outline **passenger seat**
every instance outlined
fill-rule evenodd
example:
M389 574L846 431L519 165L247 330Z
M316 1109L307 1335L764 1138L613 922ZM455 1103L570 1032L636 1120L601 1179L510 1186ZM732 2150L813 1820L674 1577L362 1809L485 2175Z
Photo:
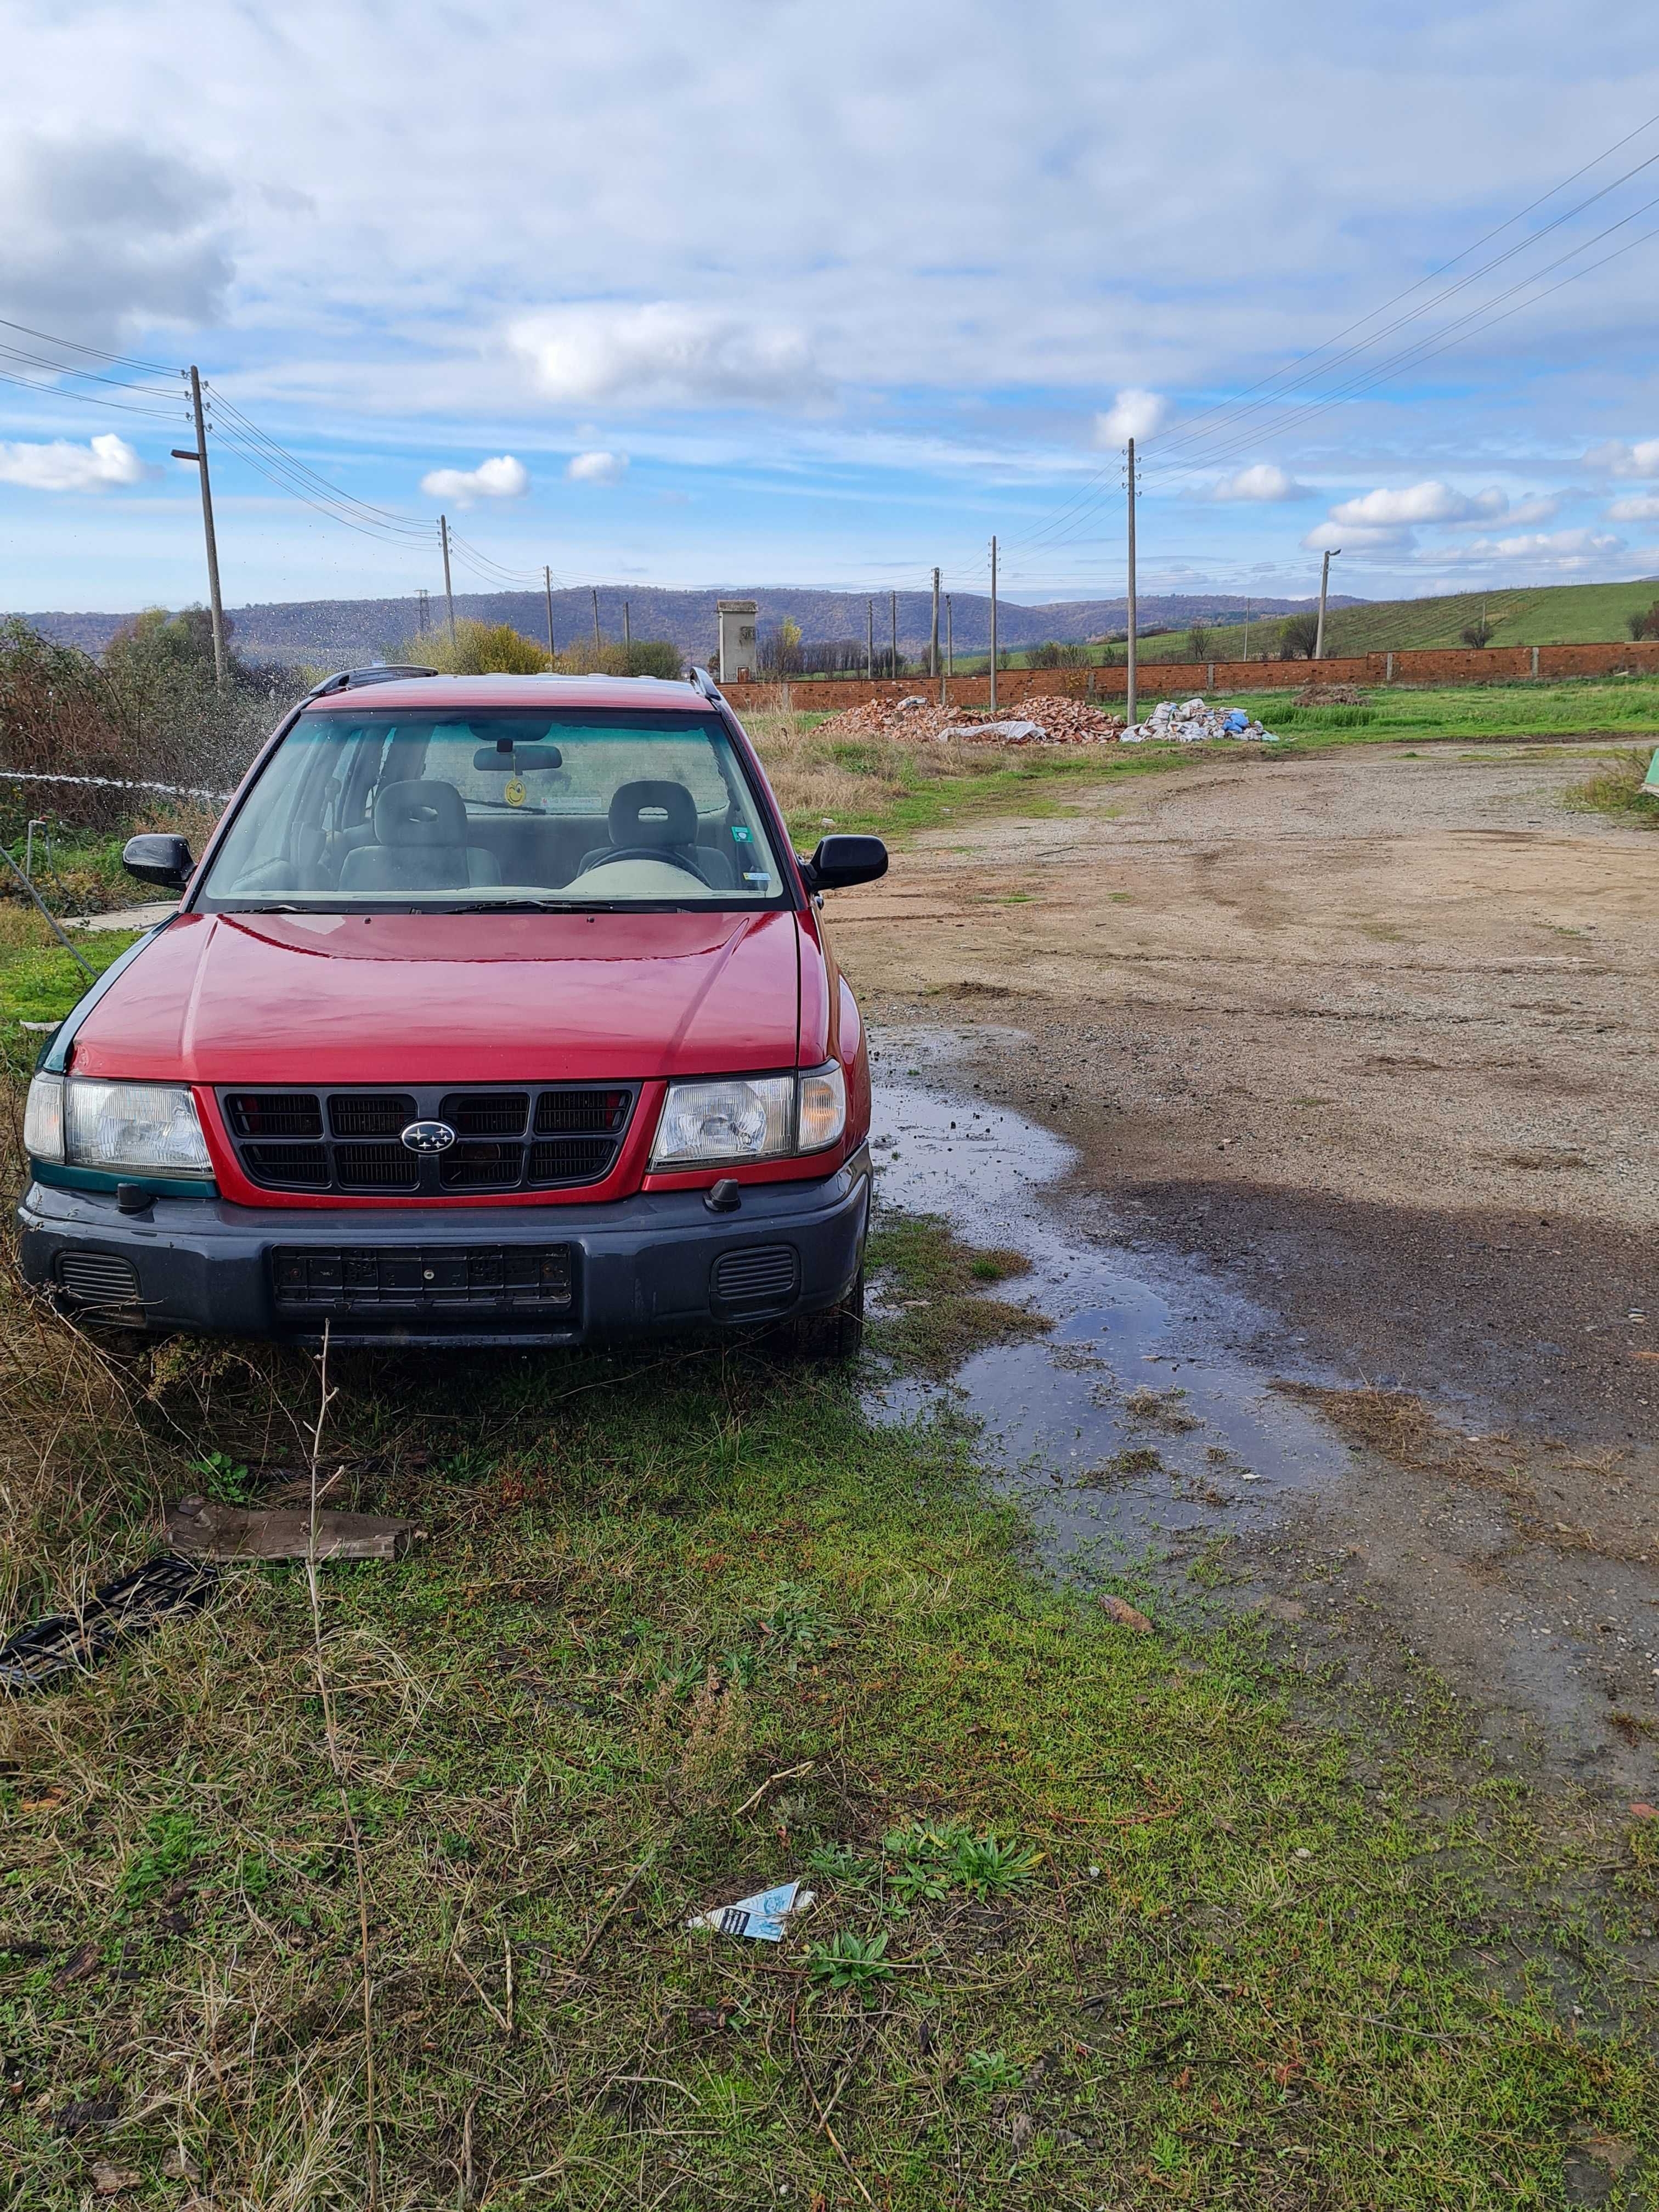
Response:
M436 781L410 780L384 786L376 799L374 817L375 843L349 852L341 873L340 890L348 892L412 892L500 884L501 878L496 860L486 848L468 844L469 824L461 796L453 785Z

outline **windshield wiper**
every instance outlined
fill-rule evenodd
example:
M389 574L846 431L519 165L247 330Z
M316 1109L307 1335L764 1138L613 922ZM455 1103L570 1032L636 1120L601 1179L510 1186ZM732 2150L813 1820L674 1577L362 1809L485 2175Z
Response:
M515 897L508 899L479 901L455 906L446 906L419 909L434 913L465 913L525 911L544 912L568 910L571 902L564 900Z

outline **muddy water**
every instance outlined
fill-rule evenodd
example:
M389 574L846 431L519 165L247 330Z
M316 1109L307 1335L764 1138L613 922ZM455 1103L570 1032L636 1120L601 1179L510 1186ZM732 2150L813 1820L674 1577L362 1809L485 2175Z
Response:
M1659 1785L1659 1739L1632 1741L1620 1717L1653 1710L1659 1685L1658 1596L1651 1568L1521 1543L1498 1500L1357 1455L1303 1406L1269 1388L1270 1374L1352 1386L1358 1378L1321 1370L1279 1319L1209 1274L1200 1262L1123 1239L1124 1222L1089 1193L1057 1189L1074 1158L1068 1146L1039 1126L951 1085L961 1042L931 1031L877 1055L874 1149L881 1196L890 1204L945 1215L973 1243L1018 1249L1032 1267L994 1294L1028 1301L1056 1324L1049 1334L982 1352L934 1389L875 1385L874 1411L902 1419L933 1397L955 1404L982 1425L981 1458L1027 1510L1043 1556L1054 1567L1085 1577L1137 1567L1182 1576L1208 1543L1234 1534L1224 1603L1261 1604L1304 1622L1326 1658L1373 1685L1394 1674L1404 1705L1413 1703L1409 1667L1425 1657L1468 1705L1502 1761L1538 1756L1554 1773L1651 1798ZM1458 1394L1443 1386L1431 1393L1461 1426Z
M983 1425L985 1456L1029 1507L1045 1553L1054 1561L1108 1569L1158 1556L1210 1534L1269 1528L1288 1500L1342 1478L1351 1457L1314 1417L1274 1392L1236 1348L1271 1328L1266 1312L1189 1267L1165 1271L1151 1255L1124 1253L1091 1240L1085 1221L1044 1201L1073 1158L1063 1141L1016 1114L937 1089L950 1041L932 1039L913 1044L902 1073L885 1050L877 1064L874 1133L879 1190L887 1204L945 1215L974 1243L1018 1249L1032 1266L998 1293L1031 1304L1056 1324L1047 1335L995 1347L973 1357L942 1390ZM928 1394L909 1385L878 1394L889 1418L910 1413ZM1296 1344L1285 1340L1283 1370L1297 1371Z

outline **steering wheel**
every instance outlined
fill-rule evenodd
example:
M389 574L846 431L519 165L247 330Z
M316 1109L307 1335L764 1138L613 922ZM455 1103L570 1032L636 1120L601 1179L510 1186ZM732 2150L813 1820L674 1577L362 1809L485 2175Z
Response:
M663 862L680 868L691 874L706 887L712 888L707 878L695 863L671 848L661 846L636 846L613 849L595 859L588 860L578 872L579 877L599 868L622 861L640 860Z

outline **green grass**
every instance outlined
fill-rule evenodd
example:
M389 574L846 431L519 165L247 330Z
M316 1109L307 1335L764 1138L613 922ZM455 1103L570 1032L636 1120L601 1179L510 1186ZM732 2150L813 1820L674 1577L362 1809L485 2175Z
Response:
M367 2201L361 1847L381 2198L389 2209L824 2206L1389 2208L1559 2206L1574 2146L1659 2154L1650 2001L1620 1957L1659 1911L1659 1839L1650 1823L1582 1816L1493 1771L1474 1725L1421 1667L1405 1701L1310 1677L1255 1616L1224 1610L1226 1561L1206 1558L1185 1588L1125 1581L1153 1632L1113 1624L1089 1570L1060 1584L1035 1570L1021 1518L975 1474L969 1437L946 1417L876 1426L844 1377L737 1350L675 1345L618 1356L336 1356L320 1448L333 1504L406 1514L425 1533L399 1565L322 1569L320 1645L300 1569L236 1568L214 1602L64 1690L0 1708L0 2017L6 2034L8 2207L66 2212L88 2200L94 2160L139 2177L123 2203L177 2206L181 2152L217 2206L341 2212ZM1 1584L21 1619L152 1550L160 1502L199 1486L206 1454L258 1495L305 1459L323 1378L307 1354L181 1340L105 1362L0 1278ZM968 1251L936 1223L886 1218L876 1255L884 1356L921 1371L1010 1326L982 1285L1015 1272L1014 1255ZM687 1916L799 1874L820 1902L778 1949L685 1929ZM1638 2160L1607 2201L1638 2203L1653 2173ZM33 951L0 951L2 985ZM111 2113L72 2133L73 2106Z
M87 987L87 978L38 915L20 906L0 905L0 1057L12 1066L32 1065L46 1039L21 1027L24 1021L40 1022L58 1020ZM134 939L135 933L112 931L72 932L77 950L95 975L110 964Z
M1486 614L1492 647L1628 641L1626 618L1634 612L1646 613L1659 598L1659 578L1642 581L1552 586L1377 603L1333 610L1327 619L1327 648L1332 657L1395 650L1455 647L1462 645L1462 631Z
M1659 829L1659 793L1644 787L1652 757L1646 747L1624 752L1611 758L1604 768L1577 787L1567 802L1577 810L1602 812L1630 826Z

